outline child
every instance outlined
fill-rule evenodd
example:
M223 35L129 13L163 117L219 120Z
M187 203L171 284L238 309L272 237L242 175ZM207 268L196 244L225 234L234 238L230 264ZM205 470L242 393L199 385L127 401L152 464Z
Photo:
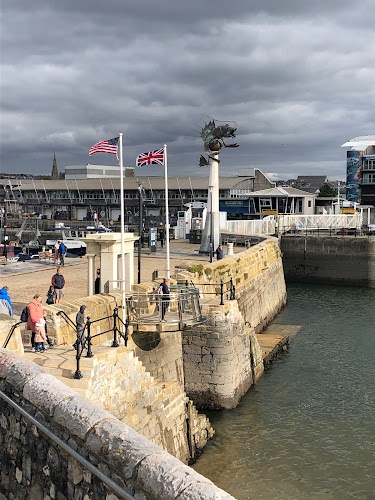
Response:
M44 318L41 318L35 325L35 340L34 338L35 344L35 352L45 352L44 342L46 341L45 325L46 323Z
M47 298L46 302L49 306L50 305L55 303L55 290L53 285L51 285L48 290L47 294Z

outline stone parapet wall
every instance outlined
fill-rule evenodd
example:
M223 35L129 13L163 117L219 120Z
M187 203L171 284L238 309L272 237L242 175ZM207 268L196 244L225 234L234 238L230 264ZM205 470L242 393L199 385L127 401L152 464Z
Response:
M238 254L210 264L195 266L195 273L179 271L178 280L192 280L197 287L201 283L212 283L213 286L203 286L203 296L209 300L211 296L207 292L220 292L220 285L221 280L226 284L232 279L236 292L236 298L241 313L245 322L249 323L258 333L273 319L286 303L286 289L279 245L277 238L269 237L264 241ZM227 298L230 293L226 293Z
M120 293L113 293L104 295L83 296L80 301L66 301L60 304L48 305L43 306L47 313L47 321L48 335L56 345L70 345L74 343L76 339L76 331L63 315L57 314L63 310L74 324L76 315L81 305L86 305L87 307L85 314L92 321L113 315L113 311L115 307L119 307L119 314L121 314L121 302L122 298ZM91 325L91 335L93 336L101 332L109 330L109 332L98 337L92 338L92 344L97 345L113 340L113 319L111 318L96 322ZM26 330L22 331L24 343L30 343L31 332Z
M287 281L294 282L316 283L368 287L375 287L375 237L334 236L290 235L283 235L281 239L281 247L283 254L283 264Z
M208 480L117 419L113 415L79 395L34 364L29 362L6 350L0 349L0 390L71 448L136 498L143 499L218 499L229 499L233 498ZM32 498L68 500L74 498L100 498L114 500L118 497L109 491L103 482L71 456L8 404L0 395L0 458L1 468L0 495L7 499Z

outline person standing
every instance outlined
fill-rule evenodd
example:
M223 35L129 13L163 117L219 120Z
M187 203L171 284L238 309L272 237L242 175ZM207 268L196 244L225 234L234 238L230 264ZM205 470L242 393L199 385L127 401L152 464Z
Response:
M164 244L165 236L164 230L162 229L160 229L159 236L161 248L163 248Z
M165 315L169 307L170 299L170 294L169 281L165 277L159 287L161 299L161 319L162 321L166 321L165 319Z
M58 304L60 303L64 296L63 290L65 285L65 279L63 275L61 273L61 268L59 267L58 266L56 274L52 277L51 283L55 290L55 295L56 299L55 303Z
M99 294L100 292L100 269L97 269L96 273L96 277L94 287L95 294Z
M58 252L60 261L60 265L63 266L64 266L65 262L65 256L67 252L67 249L65 244L61 241L59 247Z
M45 352L46 350L44 343L47 340L45 330L45 319L41 317L35 325L35 338L34 336L35 344L35 352Z
M44 318L44 311L42 303L43 299L41 295L37 294L33 296L33 300L29 303L27 307L28 311L27 326L27 330L31 330L32 334L31 333L31 338L32 352L35 352L35 336L38 330L37 323L39 324L40 319Z
M221 246L222 245L219 245L216 250L216 256L218 261L222 259L223 259L223 250Z
M4 286L4 287L0 289L0 313L5 314L12 316L13 314L13 308L10 296L8 290L9 290L7 286Z

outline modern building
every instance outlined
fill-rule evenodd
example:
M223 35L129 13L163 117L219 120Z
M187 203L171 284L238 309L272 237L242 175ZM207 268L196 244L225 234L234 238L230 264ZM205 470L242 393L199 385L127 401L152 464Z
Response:
M23 211L30 214L38 213L50 219L92 220L96 218L105 222L111 221L118 221L120 216L120 189L118 176L97 178L42 180L33 180L26 183L19 181L5 185L5 196ZM138 216L141 192L145 218L151 218L153 223L161 221L165 208L165 184L164 177L127 177L124 181L125 219L127 223L132 224L134 216ZM178 211L186 209L186 204L195 201L206 202L208 197L208 176L196 177L179 177L169 176L168 181L169 209L171 217L177 217ZM261 189L275 186L260 170L255 169L245 177L240 176L220 177L219 197L221 201L228 200L248 200L251 192ZM248 202L244 206L248 215ZM228 218L231 218L231 211L228 209Z
M311 215L315 213L315 194L289 187L274 187L268 189L257 191L250 194L249 201L249 214L259 217L268 215L287 214L298 214Z
M366 135L357 137L346 142L340 147L350 148L347 152L347 169L346 196L348 201L355 202L359 202L363 205L375 205L375 135Z

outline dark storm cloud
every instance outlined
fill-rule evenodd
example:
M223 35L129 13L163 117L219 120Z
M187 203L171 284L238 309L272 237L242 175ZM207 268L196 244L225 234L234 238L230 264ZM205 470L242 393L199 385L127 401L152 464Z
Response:
M202 151L199 130L210 117L225 121L232 120L238 124L240 149L223 151L222 160L226 173L235 173L239 167L256 166L284 177L300 173L325 173L332 177L344 177L345 153L339 146L353 136L374 133L374 68L372 63L375 38L370 28L375 19L370 1L317 0L312 2L270 0L225 2L126 1L110 0L104 3L93 0L36 1L15 0L2 7L2 94L1 171L24 171L49 172L55 151L62 170L66 164L111 163L115 158L99 155L88 159L87 150L95 142L124 132L124 163L133 165L136 154L165 143L169 146L171 171L179 174L198 173L197 161Z

